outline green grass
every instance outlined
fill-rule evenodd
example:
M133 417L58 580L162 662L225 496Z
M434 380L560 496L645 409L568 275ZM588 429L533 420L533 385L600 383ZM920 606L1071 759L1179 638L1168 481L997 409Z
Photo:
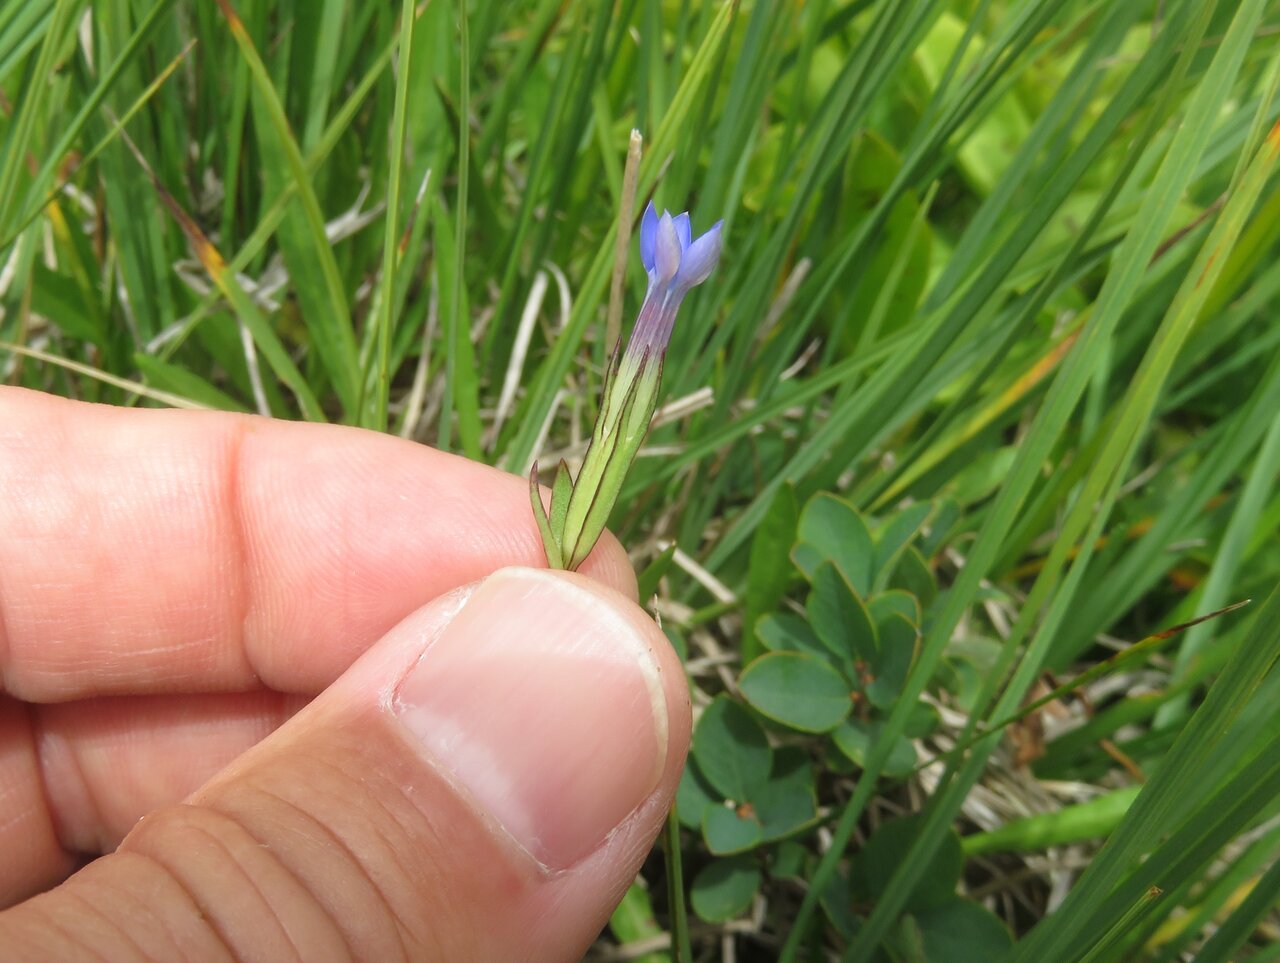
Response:
M1274 0L742 0L458 2L34 0L0 6L0 373L7 382L114 404L213 407L385 429L517 471L581 456L598 400L627 147L633 127L645 137L636 200L691 212L696 231L726 218L725 254L716 276L688 298L665 365L665 400L686 402L655 428L613 517L671 637L687 652L702 746L665 839L677 876L660 867L629 895L601 945L642 941L653 959L716 958L730 930L740 959L955 960L995 957L1029 961L1271 958L1278 927L1280 656L1280 391L1279 3ZM896 605L920 634L892 689L821 732L788 712L847 666L830 648L832 610L886 632ZM1253 602L1092 673L1117 647L1249 597ZM735 795L714 778L717 753L763 760L760 779ZM635 254L625 275L623 327L644 291ZM1025 714L1018 707L1082 673L1081 687ZM823 544L817 513L835 511L849 539Z

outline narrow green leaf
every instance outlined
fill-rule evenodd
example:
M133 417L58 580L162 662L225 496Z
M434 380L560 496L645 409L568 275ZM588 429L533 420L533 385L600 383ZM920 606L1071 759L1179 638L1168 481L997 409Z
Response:
M416 21L414 0L403 0L401 5L398 47L401 52L390 139L386 210L384 221L379 289L378 310L372 321L377 344L374 394L371 405L362 404L360 414L361 424L380 430L386 430L391 373L391 347L395 323L393 289L399 244L398 225L406 143L409 84L412 75L413 33ZM362 390L369 380L366 372L361 380Z
M1141 786L1134 786L1109 792L1083 803L1009 822L993 830L971 834L962 838L962 847L967 857L995 852L1027 852L1082 842L1106 836L1114 830L1140 791Z
M1280 593L1277 589L1259 612L1250 631L1156 772L1138 796L1108 842L1062 905L1067 916L1052 915L1019 944L1017 960L1044 959L1040 954L1065 947L1087 945L1087 933L1099 933L1099 926L1114 918L1114 907L1136 899L1163 864L1196 856L1187 846L1191 839L1224 840L1245 826L1244 820L1258 812L1259 801L1249 797L1267 792L1269 778L1280 788L1280 758L1267 748L1255 760L1260 768L1255 778L1247 767L1206 798L1194 790L1204 783L1204 765L1212 763L1215 747L1221 743L1263 679L1280 658ZM1170 832L1181 809L1184 840ZM1207 860L1217 847L1210 841L1201 856ZM1128 896L1123 898L1117 890L1123 880ZM1193 812L1186 812L1187 803L1199 800ZM1151 850L1159 842L1164 844L1153 854Z
M169 363L148 355L136 353L133 361L147 381L160 389L198 402L212 409L243 412L248 410L245 406L197 374L182 366Z
M453 297L447 302L448 311L445 315L446 379L440 418L440 446L448 450L452 433L452 416L456 409L458 433L462 452L472 459L481 458L478 379L465 292L466 245L470 164L470 48L466 2L459 0L456 6L459 34L460 81L458 131L458 181L455 215L452 274ZM569 568L576 568L572 561L567 560Z
M642 604L646 604L656 593L661 580L669 570L673 562L677 546L673 543L657 555L640 573L637 578L638 588L638 597Z
M529 482L530 500L549 566L554 569L564 569L560 546L552 530L542 498L541 487L538 481L538 472L536 462L530 474Z
M33 153L33 142L38 118L51 88L50 80L55 60L83 5L83 0L57 0L45 33L40 52L32 69L33 82L26 85L26 94L17 105L13 119L7 128L3 153L0 159L0 238L9 236L21 195L17 185L29 153Z
M166 189L132 141L126 139L126 143L148 176L163 205L178 224L197 258L216 287L228 301L275 373L293 392L305 417L314 421L325 421L324 414L308 383L291 359L275 330L245 291L218 251L195 222Z
M173 5L174 0L157 0L138 25L128 42L111 64L103 73L102 78L82 104L74 117L61 128L57 143L47 151L44 161L32 179L22 206L23 216L6 220L0 217L0 249L7 247L11 234L20 228L20 222L27 220L49 190L55 171L76 139L81 136L94 112L100 108L104 100L127 69L133 65L136 54L152 36L163 17ZM95 149L79 162L82 168L88 159L97 154Z
M1236 954L1280 900L1280 860L1274 860L1266 871L1251 888L1244 900L1217 929L1196 954L1197 963L1226 963L1237 958Z
M282 243L293 274L298 282L295 288L303 307L305 321L313 330L313 347L323 360L347 414L357 420L360 389L359 354L353 331L345 289L326 233L323 215L303 159L274 84L245 27L228 0L217 0L234 40L248 66L256 94L255 105L261 112L262 121L257 126L264 150L286 170L296 189L302 215L294 223L287 213L282 224ZM277 181L277 191L283 178L273 162L268 164L267 175Z

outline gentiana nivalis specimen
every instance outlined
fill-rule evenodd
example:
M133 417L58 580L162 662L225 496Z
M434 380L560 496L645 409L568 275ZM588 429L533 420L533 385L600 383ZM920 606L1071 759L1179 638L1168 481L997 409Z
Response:
M550 566L574 571L586 558L602 532L620 492L625 476L645 437L657 405L663 362L679 306L690 289L708 279L721 254L723 220L694 239L688 213L658 215L651 202L642 216L640 228L640 256L648 275L648 289L625 350L615 349L605 379L601 407L577 480L573 480L563 459L557 469L549 513L543 505L535 465L530 478L531 500Z

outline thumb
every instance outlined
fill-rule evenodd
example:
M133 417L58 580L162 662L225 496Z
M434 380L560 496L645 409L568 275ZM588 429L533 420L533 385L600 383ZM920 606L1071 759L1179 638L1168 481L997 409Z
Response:
M681 666L660 631L634 603L580 575L508 568L473 587L438 600L398 625L309 706L186 801L144 817L114 853L88 866L60 887L9 912L0 937L22 959L307 960L577 960L594 939L647 855L675 791L689 738L689 704Z

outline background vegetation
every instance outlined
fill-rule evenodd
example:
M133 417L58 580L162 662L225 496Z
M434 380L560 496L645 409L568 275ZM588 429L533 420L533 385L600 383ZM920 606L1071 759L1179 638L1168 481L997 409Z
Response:
M202 406L364 424L520 471L581 454L597 401L627 137L634 126L646 137L638 198L691 213L696 230L727 219L721 270L686 303L666 364L667 402L612 523L633 551L646 596L687 658L698 727L677 821L596 948L600 959L1090 960L1279 959L1280 602L1267 600L1280 578L1280 355L1276 95L1280 7L1266 0L554 0L374 3L328 0L8 0L0 5L0 374L8 382L110 403ZM1134 642L1249 597L1252 604L1167 637ZM623 318L638 305L644 277L631 255Z

